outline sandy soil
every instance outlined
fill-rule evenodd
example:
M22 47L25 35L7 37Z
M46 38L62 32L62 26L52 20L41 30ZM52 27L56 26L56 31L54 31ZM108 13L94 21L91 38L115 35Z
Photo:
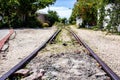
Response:
M51 29L19 29L15 30L17 34L15 38L15 39L9 41L9 47L8 51L3 54L6 54L6 57L0 59L0 76L2 75L16 64L21 61L21 60L27 56L34 50L42 43L54 33L55 29L49 28Z
M106 35L106 32L96 31L91 30L79 29L74 29L79 36L89 45L102 60L106 62L104 63L107 63L110 68L116 73L120 76L120 36L118 35L112 35L110 34Z

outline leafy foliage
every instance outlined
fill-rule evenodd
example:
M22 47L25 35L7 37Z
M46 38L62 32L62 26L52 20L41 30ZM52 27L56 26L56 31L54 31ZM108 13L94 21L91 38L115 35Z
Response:
M109 13L111 13L110 16L111 20L110 20L109 24L111 27L113 32L117 32L117 28L120 24L120 0L115 0L111 2L113 5L113 10ZM110 30L109 29L109 31L110 31Z
M76 17L79 17L83 19L84 26L87 22L89 25L93 24L97 24L97 26L95 26L95 28L102 29L104 28L103 23L105 20L105 16L110 16L110 20L107 26L106 25L106 30L111 31L109 30L116 31L117 31L117 26L119 26L120 24L120 0L77 0L76 5L75 3L74 7L72 11L72 14L69 20L71 24L72 23L76 20ZM110 13L107 13L106 12L105 6L109 4L110 4L114 5L112 6L112 10L108 11L110 10L107 11L108 12Z
M78 1L75 5L73 9L73 10L72 14L70 18L70 23L73 19L74 22L76 17L81 17L86 25L87 22L90 26L91 25L96 24L97 16L97 7L96 9L97 5L97 0L78 0Z
M103 28L103 21L105 21L105 17L104 19L105 16L110 16L110 22L109 20L108 24L105 29L109 32L117 32L117 26L119 26L120 22L120 1L118 0L113 0L115 1L111 0L105 0L107 1L102 0L100 5L99 12L100 12L99 17L100 17L98 21L98 28L101 29ZM109 9L109 11L108 9L106 14L105 11L106 13L105 7L107 4L111 4L112 6L112 10Z
M60 23L66 24L67 22L67 18L61 18L59 19Z
M50 5L54 3L56 0L9 0L3 1L5 0L0 0L0 14L3 18L1 22L1 24L11 27L18 26L29 26L29 20L31 17L35 17L35 13L37 9L45 8L45 7ZM35 18L32 20L35 21ZM21 25L16 25L19 24Z
M55 22L59 20L59 17L56 11L48 11L48 16L47 14L48 19L50 22L50 26L52 26Z
M49 27L49 24L47 23L43 23L42 26L45 27Z

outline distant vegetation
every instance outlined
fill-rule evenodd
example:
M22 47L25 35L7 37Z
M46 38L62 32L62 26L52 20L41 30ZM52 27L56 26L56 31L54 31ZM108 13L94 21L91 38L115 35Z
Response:
M6 28L4 27L8 28L13 27L13 28L22 27L31 27L42 26L40 22L36 19L36 15L35 12L39 9L45 8L45 7L50 5L54 3L56 0L0 0L0 19L1 17L0 23L0 27L2 28ZM47 26L47 24L44 24L44 26ZM51 13L52 15L52 12Z
M72 9L72 14L69 20L71 24L74 24L76 20L76 17L79 17L83 19L82 27L85 27L85 25L94 26L93 29L100 29L104 30L103 29L107 30L109 32L113 31L117 32L117 29L116 29L120 24L120 0L78 0L74 6L73 11ZM109 21L107 26L104 29L103 27L103 22L106 21L107 23L107 20L105 20L105 16L110 16L110 21ZM109 13L106 13L105 7L107 7L105 6L109 4L110 4L114 5L112 6L112 10L108 10L107 12ZM99 20L98 18L99 16Z
M38 19L39 23L43 25L43 27L52 27L50 26L56 25L54 26L61 24L65 25L67 22L68 21L67 18L60 18L57 13L58 12L50 10L49 9L48 14L40 13L38 13ZM41 17L40 18L40 16L41 16ZM46 26L46 25L47 25L48 26Z
M48 20L51 22L49 23L51 27L54 23L59 21L59 17L56 11L48 11L47 18L48 16Z

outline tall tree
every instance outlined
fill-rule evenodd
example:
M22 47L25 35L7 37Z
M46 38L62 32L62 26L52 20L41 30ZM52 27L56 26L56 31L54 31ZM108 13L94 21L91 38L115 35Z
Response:
M114 31L115 33L117 30L118 25L119 27L120 21L120 0L100 0L99 3L98 7L99 11L99 17L98 24L98 28L102 29L104 26L104 30L105 29L109 32L113 31L112 32ZM105 9L106 5L109 5L107 4L112 5L111 8L110 10L110 8L107 10ZM107 21L106 19L105 21L105 16L109 16L111 18ZM106 26L103 25L103 21L104 23L106 20L108 25Z
M101 29L106 28L108 32L109 31L111 30L113 31L117 31L118 26L119 28L120 22L120 0L77 0L77 2L74 7L72 11L72 16L71 14L70 20L71 22L74 21L77 16L79 16L83 19L84 23L88 22L90 24L92 22L93 22L97 23L97 27L95 28ZM111 9L106 10L105 7L109 4L111 4L112 5ZM107 21L105 18L107 16L111 17L109 18L111 19ZM106 26L103 25L105 21L109 24Z
M96 10L97 4L97 0L78 0L78 2L76 2L75 6L74 6L72 14L70 19L72 19L77 17L81 17L86 25L86 23L87 23L91 25L96 24L97 16L97 8ZM76 19L74 19L74 20L75 20Z
M45 7L50 5L54 3L56 0L9 0L3 1L5 0L0 0L0 13L3 17L3 19L7 18L7 22L5 23L8 23L10 26L11 18L18 18L16 19L22 22L22 23L26 24L29 19L29 17L34 16L35 13L37 9L45 8Z

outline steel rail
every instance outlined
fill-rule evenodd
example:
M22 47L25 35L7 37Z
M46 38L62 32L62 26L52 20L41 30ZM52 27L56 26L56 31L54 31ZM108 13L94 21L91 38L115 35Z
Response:
M109 68L111 67L108 67L106 63L100 59L88 45L82 40L71 30L66 29L75 37L75 39L80 43L78 44L82 44L90 53L93 57L94 58L96 59L98 63L102 66L103 70L114 80L120 80L120 77Z
M58 29L52 36L51 35L49 39L48 39L41 45L36 49L29 55L21 61L11 69L1 77L0 76L0 80L5 80L6 79L19 69L23 67L33 58L37 55L38 51L39 51L44 48L47 43L48 42L52 39L54 39L54 38L61 30L62 29Z

